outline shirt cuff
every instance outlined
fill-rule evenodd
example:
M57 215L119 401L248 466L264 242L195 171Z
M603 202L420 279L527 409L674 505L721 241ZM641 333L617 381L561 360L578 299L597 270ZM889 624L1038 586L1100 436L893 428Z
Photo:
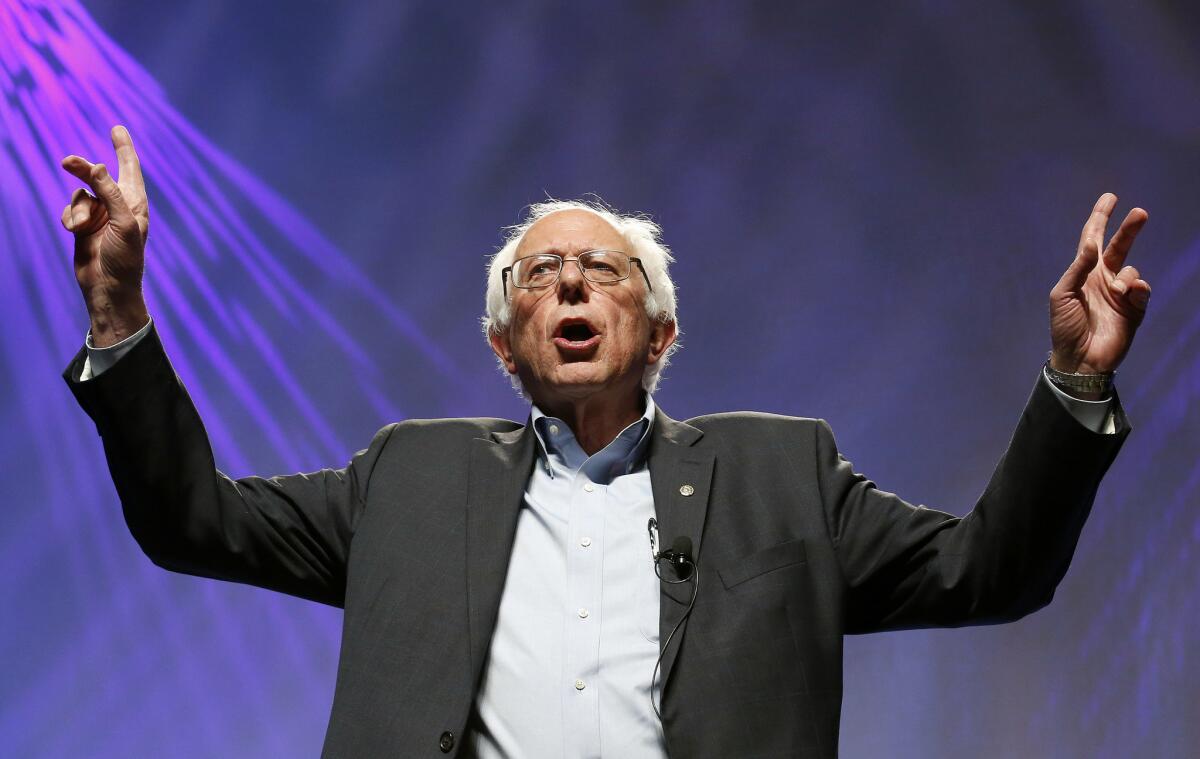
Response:
M1042 379L1048 385L1064 408L1078 421L1090 431L1100 434L1115 434L1115 421L1112 411L1112 398L1094 401L1085 400L1073 397L1059 388L1050 380L1049 376L1043 367Z
M80 382L95 378L114 365L149 333L152 322L151 318L146 324L136 332L123 340L111 346L104 348L94 348L90 329L85 339L85 344L87 355L84 362L80 376Z

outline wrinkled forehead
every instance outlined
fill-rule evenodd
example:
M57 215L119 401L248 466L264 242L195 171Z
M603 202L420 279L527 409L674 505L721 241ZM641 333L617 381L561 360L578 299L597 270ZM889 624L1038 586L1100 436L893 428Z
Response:
M596 213L580 209L569 209L549 214L533 224L523 237L515 252L515 257L519 258L533 254L550 252L562 255L574 255L587 250L600 249L625 250L626 242L617 230L607 221Z

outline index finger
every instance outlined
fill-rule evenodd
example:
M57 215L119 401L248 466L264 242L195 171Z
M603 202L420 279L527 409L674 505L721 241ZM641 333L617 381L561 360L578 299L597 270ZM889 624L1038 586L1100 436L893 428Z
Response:
M140 161L134 148L132 139L126 127L119 125L112 128L110 137L117 156L119 169L118 182L137 189L139 194L144 194L144 181L140 166Z
M1098 247L1102 246L1108 221L1117 201L1117 196L1112 193L1104 193L1097 201L1090 215L1083 228L1077 250L1083 250L1088 241L1094 239Z

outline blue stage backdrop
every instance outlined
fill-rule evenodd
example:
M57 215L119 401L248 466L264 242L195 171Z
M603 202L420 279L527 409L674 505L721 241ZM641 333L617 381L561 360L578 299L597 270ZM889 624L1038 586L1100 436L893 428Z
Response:
M206 420L220 467L236 477L340 466L384 424L406 417L526 415L480 335L485 260L530 201L595 193L622 209L650 212L676 253L683 345L656 399L675 418L738 408L827 418L855 467L910 500L964 514L982 489L1046 357L1046 294L1072 257L1080 226L1102 190L1151 212L1131 259L1155 288L1148 319L1117 381L1135 429L1101 490L1072 568L1050 608L1011 626L878 635L848 640L841 748L845 757L1186 757L1200 745L1197 625L1200 621L1200 414L1200 254L1195 203L1200 190L1200 12L1183 4L1080 3L783 3L309 2L0 0L0 342L2 443L0 754L25 757L217 757L317 756L331 702L341 613L254 589L168 574L149 564L126 531L94 428L57 376L83 341L87 322L58 215L75 184L56 164L68 152L113 162L107 127L128 124L141 154L152 200L147 276L148 301L174 362Z

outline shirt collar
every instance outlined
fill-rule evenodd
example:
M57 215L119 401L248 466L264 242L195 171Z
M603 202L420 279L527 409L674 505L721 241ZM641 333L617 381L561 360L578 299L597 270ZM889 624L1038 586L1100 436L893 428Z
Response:
M645 410L642 416L624 429L617 437L601 450L589 457L579 445L570 427L558 418L547 416L535 404L531 410L531 420L538 443L540 452L547 465L547 470L553 475L550 459L555 458L572 471L583 470L591 480L603 483L609 482L617 476L628 473L637 467L645 457L656 412L656 404L650 394L645 394Z

